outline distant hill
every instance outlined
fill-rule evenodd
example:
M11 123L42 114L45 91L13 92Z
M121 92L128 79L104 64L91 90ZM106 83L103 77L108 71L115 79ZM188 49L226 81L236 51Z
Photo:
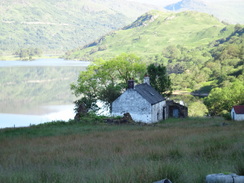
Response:
M37 48L43 52L56 52L63 53L68 50L87 45L97 39L104 35L119 29L129 24L143 14L153 9L164 9L165 6L168 11L173 11L194 10L200 12L205 12L216 17L221 21L229 23L244 23L244 1L242 0L184 0L180 1L176 0L153 0L149 1L145 0L84 0L5 0L0 2L0 57L7 53L12 53L22 48Z
M122 52L132 52L142 56L146 56L148 57L151 55L160 54L165 47L172 45L181 45L188 48L193 48L207 45L214 40L220 39L230 34L233 30L234 25L230 25L228 29L224 29L227 25L221 22L216 18L208 14L190 11L177 13L156 11L151 11L139 17L136 21L122 29L109 34L85 46L66 53L66 58L68 59L91 60L98 57L108 58L119 54Z
M111 59L122 53L134 53L142 58L142 62L162 64L166 67L172 82L172 86L173 90L190 91L197 95L202 94L206 95L210 92L212 88L221 87L230 87L232 82L244 82L244 26L239 24L233 25L223 23L213 16L208 14L191 11L186 11L177 13L169 12L151 11L139 17L136 21L122 29L114 32L102 37L96 41L79 48L70 51L65 54L65 59L92 60L96 58Z
M193 10L195 11L207 13L215 16L221 20L229 23L233 23L235 24L237 23L244 24L244 1L242 0L181 0L181 1L165 6L165 9L172 11L180 11Z
M114 0L110 1L104 0L42 0L5 0L0 2L0 10L1 14L0 19L0 52L4 52L8 51L12 52L18 49L31 47L40 48L46 51L60 50L61 51L68 50L88 43L111 31L118 29L130 23L142 14L155 7L150 6L124 0Z

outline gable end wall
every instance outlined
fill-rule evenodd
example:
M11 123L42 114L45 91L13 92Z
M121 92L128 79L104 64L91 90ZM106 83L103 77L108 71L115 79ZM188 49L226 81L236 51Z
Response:
M235 108L232 108L231 113L231 118L236 121L240 121L244 120L244 114L236 114L235 110L233 109Z
M145 99L136 91L134 89L131 89L127 90L118 98L112 103L112 116L123 116L123 114L129 112L134 121L138 122L151 123L152 121L152 116L151 112L152 108L151 104Z

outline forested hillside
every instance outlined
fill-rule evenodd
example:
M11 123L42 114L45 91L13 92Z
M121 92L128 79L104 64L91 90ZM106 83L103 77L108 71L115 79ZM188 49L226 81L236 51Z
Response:
M77 59L84 60L98 58L110 58L123 52L130 53L134 53L140 56L149 63L154 62L166 65L172 81L174 90L186 90L194 92L208 93L213 87L219 87L228 86L236 80L243 81L244 35L244 26L239 24L235 25L228 25L207 14L194 12L168 13L153 11L140 16L136 21L120 30L103 37L96 41L81 48L66 53L66 59Z
M37 49L40 53L59 53L85 45L112 31L119 29L129 24L144 13L154 9L161 9L165 8L169 10L177 11L188 10L194 10L215 15L219 20L231 23L244 23L243 1L239 0L217 0L213 1L209 0L185 0L181 1L173 0L154 0L150 1L140 0L114 0L110 1L104 0L61 0L57 1L51 0L6 0L0 2L0 58L7 54L12 54L17 52L32 55L29 50ZM22 57L18 55L22 60Z
M136 3L123 0L115 0L111 1L99 0L95 1L91 0L58 0L5 0L0 3L0 55L7 52L12 53L21 48L36 48L40 49L44 52L64 51L86 44L113 30L115 30L124 26L131 22L143 13L153 8L152 7Z

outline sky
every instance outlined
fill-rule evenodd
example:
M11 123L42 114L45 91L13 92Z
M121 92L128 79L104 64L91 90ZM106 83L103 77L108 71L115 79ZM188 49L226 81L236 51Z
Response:
M127 0L130 1L138 2L142 3L155 5L160 6L164 6L174 3L181 1L179 0Z
M141 2L139 3L151 4L159 6L164 6L175 3L180 1L182 0L129 0L127 1ZM230 2L231 4L231 2L238 3L238 2L243 4L244 0L200 0L198 1L209 2L220 3L224 1L226 2Z

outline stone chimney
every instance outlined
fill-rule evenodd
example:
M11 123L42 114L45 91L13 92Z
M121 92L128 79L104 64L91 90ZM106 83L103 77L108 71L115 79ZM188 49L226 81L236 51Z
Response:
M128 89L134 89L134 79L130 79L129 81L128 79Z
M150 84L150 77L147 75L145 75L144 78L144 83L148 84L149 86Z

